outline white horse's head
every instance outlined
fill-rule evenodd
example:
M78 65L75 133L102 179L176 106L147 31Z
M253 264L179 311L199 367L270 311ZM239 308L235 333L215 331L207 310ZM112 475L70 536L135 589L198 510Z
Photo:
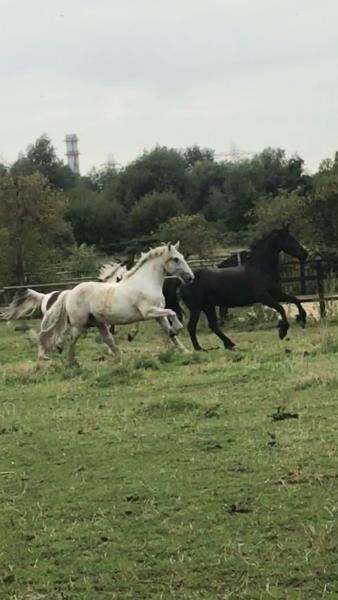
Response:
M176 276L182 279L186 283L194 281L194 275L192 271L182 255L178 250L179 246L179 241L175 244L167 243L167 254L164 266L164 269L167 276Z

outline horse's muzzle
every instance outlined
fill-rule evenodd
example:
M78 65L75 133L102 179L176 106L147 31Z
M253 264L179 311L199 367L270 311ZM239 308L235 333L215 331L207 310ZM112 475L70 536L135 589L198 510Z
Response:
M186 283L190 283L194 281L194 275L192 274L187 273L183 273L182 276L183 281Z

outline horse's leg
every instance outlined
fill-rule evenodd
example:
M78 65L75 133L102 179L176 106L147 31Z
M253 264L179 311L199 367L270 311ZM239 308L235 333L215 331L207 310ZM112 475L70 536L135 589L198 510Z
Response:
M71 324L69 332L70 343L68 353L68 363L71 365L76 365L78 364L75 358L75 346L82 332L82 328L79 327Z
M299 313L296 318L296 321L304 328L306 324L306 318L307 314L302 305L296 296L292 295L294 294L284 293L283 291L279 291L278 294L274 294L274 298L279 301L288 303L295 304L298 309Z
M150 319L152 318L157 319L163 317L169 318L173 318L176 317L176 313L173 310L164 308L159 306L152 306L148 307L147 305L146 307L138 306L139 310L144 320Z
M105 323L99 322L97 322L97 327L101 335L101 337L103 341L108 347L112 353L113 355L118 356L120 355L120 350L115 341L111 332L111 329L109 325Z
M219 325L224 327L226 318L227 318L228 310L227 306L220 306L219 309Z
M183 328L183 326L178 317L176 313L175 316L170 317L170 322L171 328L173 333L176 334Z
M208 320L209 327L223 342L225 349L232 349L235 345L219 328L215 306L209 306L205 308L204 307L203 311L206 315Z
M47 352L40 340L38 348L38 359L47 360L49 360L49 357Z
M190 311L190 316L189 321L187 327L191 340L192 343L195 350L200 351L204 349L200 346L200 345L197 339L196 332L197 325L200 315L201 310L199 309L194 309Z
M184 312L180 305L178 305L175 309L175 310L177 317L181 324L183 323L183 320Z
M177 348L184 352L187 352L187 350L180 340L178 339L176 334L172 327L171 327L167 318L160 318L156 319L159 324L168 336L169 338L174 344ZM178 322L179 324L179 322L176 316L177 323ZM182 325L180 323L181 327L182 329Z
M285 309L273 298L268 293L259 297L259 302L268 307L273 309L278 312L282 319L277 325L279 332L279 336L281 340L285 337L289 328L289 323L287 319Z
M137 324L136 322L128 333L128 340L129 342L133 341L133 340L136 336L137 335L139 330L140 324L138 321Z

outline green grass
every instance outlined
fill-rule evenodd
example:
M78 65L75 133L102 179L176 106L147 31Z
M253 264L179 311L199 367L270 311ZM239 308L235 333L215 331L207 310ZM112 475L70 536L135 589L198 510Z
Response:
M79 343L78 356L81 367L67 368L59 356L38 368L29 333L0 323L0 449L0 598L14 600L142 600L309 599L338 598L338 480L337 457L338 387L338 328L335 324L323 326L312 324L304 331L292 326L288 341L280 342L274 329L230 331L240 350L231 354L221 349L201 354L180 355L167 348L154 323L146 325L131 345L126 340L127 328L119 328L123 360L114 364L95 360L104 352L94 331ZM202 330L201 339L205 347L215 346L215 337ZM272 418L290 412L294 418Z

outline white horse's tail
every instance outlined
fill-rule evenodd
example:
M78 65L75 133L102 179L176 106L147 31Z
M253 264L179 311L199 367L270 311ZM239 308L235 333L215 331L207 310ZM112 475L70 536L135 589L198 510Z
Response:
M37 309L41 308L41 304L45 294L36 291L28 288L22 292L16 294L10 304L0 315L2 319L8 320L18 319L25 316L31 316Z
M45 351L52 350L56 345L61 343L68 328L68 318L66 308L66 300L70 290L64 290L53 305L45 314L42 321L39 339L41 345Z

